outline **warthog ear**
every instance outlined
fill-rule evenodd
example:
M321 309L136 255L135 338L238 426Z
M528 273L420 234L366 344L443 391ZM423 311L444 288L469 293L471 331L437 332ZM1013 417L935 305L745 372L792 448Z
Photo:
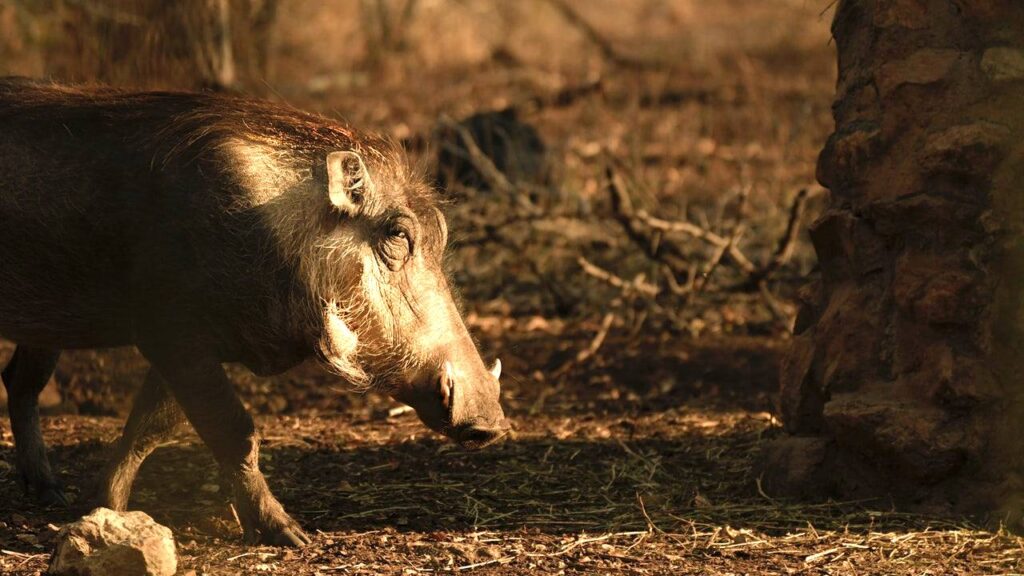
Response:
M340 151L331 153L327 156L328 190L331 203L340 211L350 215L355 213L371 186L371 181L365 165L360 155L353 151Z

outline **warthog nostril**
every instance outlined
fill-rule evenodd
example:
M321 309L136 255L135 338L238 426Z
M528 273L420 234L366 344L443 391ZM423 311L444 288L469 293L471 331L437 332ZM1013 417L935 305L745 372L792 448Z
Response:
M511 431L511 427L505 421L495 426L489 426L467 425L458 427L451 436L460 443L472 447L480 448L491 444L506 437Z
M501 432L497 429L492 429L472 428L464 432L462 436L463 440L467 442L486 442L496 437Z

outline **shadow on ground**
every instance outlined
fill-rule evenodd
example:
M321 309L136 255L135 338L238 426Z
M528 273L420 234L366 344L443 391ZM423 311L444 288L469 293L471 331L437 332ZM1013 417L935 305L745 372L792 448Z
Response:
M767 410L774 392L778 345L746 338L727 342L664 342L642 349L627 342L608 342L601 358L573 370L566 379L551 383L532 375L537 362L553 362L561 348L578 349L580 344L547 338L547 357L541 354L544 338L524 340L498 351L506 361L509 413L518 423L517 438L481 451L465 451L428 432L411 413L388 418L389 400L378 395L339 394L338 385L306 367L277 379L236 378L243 396L255 409L265 441L260 463L274 492L314 538L313 545L297 552L243 546L211 457L192 434L156 452L143 467L130 504L174 529L184 567L206 574L267 572L302 576L336 570L372 574L402 566L419 571L483 570L488 573L625 571L642 568L649 573L772 573L843 564L847 573L920 573L925 566L939 573L978 573L981 566L1015 568L1021 561L1019 539L977 530L965 518L900 514L884 502L786 502L763 494L754 465L756 453L779 429ZM67 414L43 418L52 461L75 500L71 509L41 509L25 499L15 482L13 445L7 421L0 425L0 552L0 571L32 575L43 569L57 526L89 511L92 485L105 460L106 445L118 436L123 418ZM92 361L96 356L71 357L71 361Z

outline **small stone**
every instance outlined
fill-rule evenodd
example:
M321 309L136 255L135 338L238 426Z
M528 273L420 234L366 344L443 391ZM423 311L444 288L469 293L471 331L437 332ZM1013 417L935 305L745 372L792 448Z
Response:
M177 561L173 537L169 529L158 524L144 512L117 512L104 508L97 508L81 519L64 527L56 537L57 543L52 556L48 573L55 576L173 576L177 570Z
M213 483L207 483L200 486L200 490L207 493L216 493L220 492L220 485Z

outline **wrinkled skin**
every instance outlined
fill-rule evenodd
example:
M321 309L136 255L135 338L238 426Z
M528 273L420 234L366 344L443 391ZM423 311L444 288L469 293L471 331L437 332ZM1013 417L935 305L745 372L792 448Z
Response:
M141 462L188 421L218 460L248 541L299 546L310 540L271 494L258 467L259 435L221 367L224 362L240 362L258 374L277 374L312 356L357 387L376 387L413 406L426 425L465 444L483 447L509 431L499 401L500 364L488 371L462 322L441 267L448 229L429 189L398 152L383 141L358 135L327 120L263 102L179 93L137 93L60 87L19 79L0 80L0 263L0 335L17 343L16 353L1 375L8 390L19 474L27 490L50 504L66 501L46 460L35 400L64 349L137 345L153 368L136 400L102 483L100 504L123 510Z

